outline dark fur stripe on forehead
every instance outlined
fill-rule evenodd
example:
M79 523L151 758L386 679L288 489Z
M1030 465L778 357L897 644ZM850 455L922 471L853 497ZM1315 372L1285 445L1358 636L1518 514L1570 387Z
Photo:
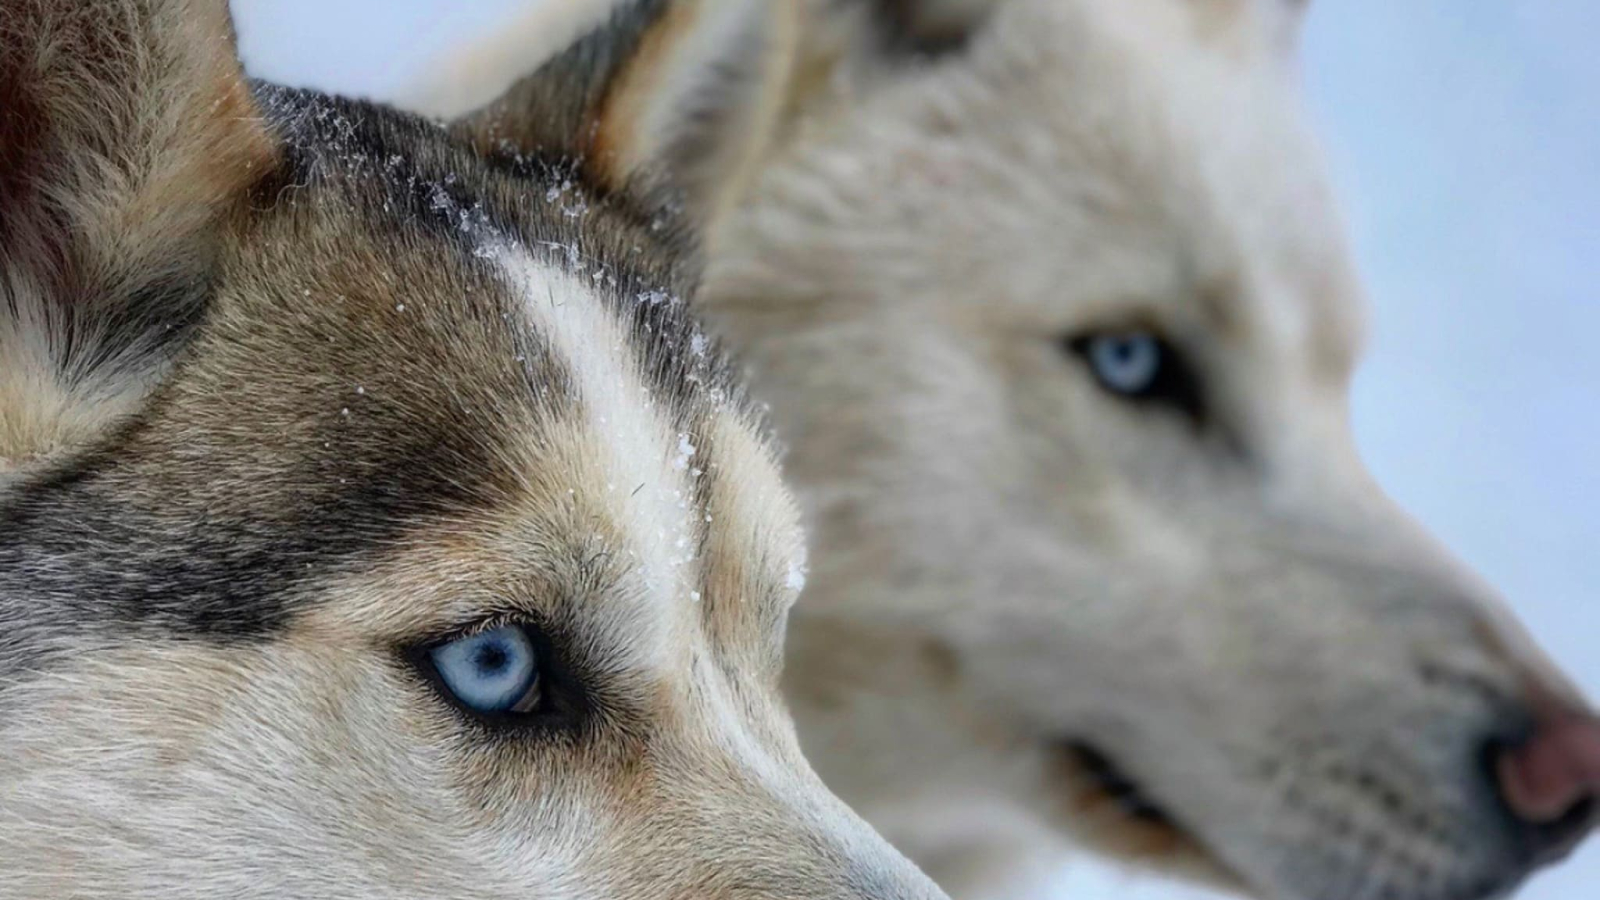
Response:
M409 219L456 245L464 253L481 257L485 241L508 240L552 266L588 280L629 331L632 348L653 395L669 404L671 420L690 425L714 402L761 427L718 343L702 334L686 302L698 277L699 259L691 237L653 202L629 192L609 193L583 181L571 161L545 152L492 154L485 158L429 121L371 104L261 84L257 91L277 128L289 143L292 183L335 183L351 191L353 200L370 204L403 204Z
M223 286L174 374L137 416L97 448L15 488L0 506L0 626L15 638L31 631L78 636L196 635L214 638L262 638L280 630L309 585L365 566L420 523L494 505L517 488L517 472L508 471L483 408L505 396L509 408L532 406L556 416L563 400L562 376L532 338L502 326L489 279L460 281L483 301L450 303L447 322L460 333L463 352L453 356L450 337L394 327L376 334L368 298L305 295L299 283L249 285L262 264L253 260L226 266ZM343 289L335 261L304 263L299 272L333 291ZM528 361L485 374L455 363L485 353ZM305 213L271 215L261 228L295 228ZM485 348L484 334L498 336L502 346Z
M56 634L85 628L108 635L134 630L247 638L271 635L287 622L308 585L367 564L422 520L498 503L517 483L496 443L513 437L496 432L517 416L478 416L484 407L522 408L529 417L574 415L581 402L563 364L523 316L496 266L480 254L488 241L505 241L589 284L629 335L628 347L667 427L702 435L715 414L754 421L714 349L698 333L679 297L689 287L680 251L627 208L584 199L581 186L561 191L569 171L525 159L514 169L491 165L426 121L361 104L264 86L257 88L270 125L284 143L282 170L263 180L180 367L139 416L87 453L12 489L0 505L0 621L16 642L33 630ZM202 410L251 403L250 420L271 406L283 433L212 433L229 425ZM487 375L452 369L452 353L485 349L521 364ZM368 256L379 271L397 274L378 297L358 297ZM286 375L269 375L284 360L294 361ZM357 381L378 390L352 397Z

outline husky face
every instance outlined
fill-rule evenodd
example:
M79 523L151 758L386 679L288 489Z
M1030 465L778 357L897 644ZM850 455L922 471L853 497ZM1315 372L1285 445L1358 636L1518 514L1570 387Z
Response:
M683 239L652 223L649 195L561 161L593 133L626 131L614 115L668 116L649 87L728 67L726 58L677 50L706 24L691 12L662 19L659 3L630 6L533 79L553 104L497 109L572 142L542 157L494 158L433 124L361 104L243 81L223 4L189 0L79 4L22 0L0 17L0 463L0 897L168 897L937 898L937 890L830 795L806 766L777 693L784 615L802 580L801 538L759 424L678 299L692 288ZM673 150L639 130L608 145L632 167ZM701 104L693 121L711 141L717 119Z
M1468 900L1498 894L1581 838L1593 812L1600 734L1586 704L1521 636L1490 591L1433 544L1372 483L1351 444L1347 386L1360 349L1360 290L1291 87L1292 4L1182 0L1007 0L1003 2L817 6L797 71L790 131L717 241L705 297L714 325L747 357L791 452L789 468L814 524L814 575L792 629L789 685L804 744L825 780L956 895L994 893L1030 848L1053 854L1069 839L1274 899ZM1531 752L1508 749L1553 741L1569 749L1573 775L1550 804L1528 804L1512 773Z

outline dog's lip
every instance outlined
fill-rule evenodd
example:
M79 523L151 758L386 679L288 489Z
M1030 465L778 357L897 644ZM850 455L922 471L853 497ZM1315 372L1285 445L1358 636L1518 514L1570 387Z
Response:
M1055 741L1069 804L1069 827L1080 832L1080 838L1115 855L1176 872L1180 872L1225 889L1248 893L1247 881L1217 853L1210 848L1200 834L1188 826L1126 766L1095 742L1075 737Z
M1147 793L1145 789L1114 760L1093 744L1081 740L1065 742L1064 751L1069 754L1092 788L1116 805L1123 814L1130 818L1156 826L1182 830L1161 804Z

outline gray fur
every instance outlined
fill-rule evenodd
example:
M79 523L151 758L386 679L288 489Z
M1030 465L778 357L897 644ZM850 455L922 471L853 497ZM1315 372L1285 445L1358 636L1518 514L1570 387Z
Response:
M685 233L652 227L648 200L589 178L559 154L490 159L436 124L366 104L244 82L221 0L23 0L0 7L0 247L0 898L348 897L747 898L932 900L938 891L826 791L804 763L777 692L783 622L804 565L800 531L757 416L685 309L696 269ZM481 716L450 698L425 666L428 646L507 621L534 633L546 706L522 718ZM549 97L587 90L563 80Z

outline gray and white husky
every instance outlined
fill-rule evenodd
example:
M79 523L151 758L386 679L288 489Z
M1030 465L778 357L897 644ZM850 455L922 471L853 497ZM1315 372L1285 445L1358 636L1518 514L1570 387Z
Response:
M762 3L689 10L636 2L546 67L496 122L537 134L549 153L512 159L473 150L471 121L454 132L374 106L244 81L222 0L4 0L0 27L0 898L784 898L936 898L937 889L827 792L804 763L777 692L783 622L804 567L795 516L756 418L679 302L694 282L685 237L656 220L659 198L640 172L685 150L732 152L751 132L666 90L682 82L722 85L733 112L753 58L729 34L765 34ZM559 142L598 132L635 172L572 171ZM673 204L704 209L697 192L674 191Z
M807 751L827 782L958 895L1005 895L1028 860L1051 859L1073 841L1223 882L1270 900L1475 900L1500 894L1587 833L1600 780L1600 729L1587 703L1524 638L1493 593L1434 544L1372 482L1351 444L1346 393L1361 346L1361 292L1299 108L1293 50L1305 3L1291 0L797 0L793 44L770 52L789 76L763 103L777 131L714 237L704 301L717 328L752 365L755 394L769 403L814 533L814 575L792 625L788 691ZM475 105L595 3L540 0L517 26L429 75L432 108Z

